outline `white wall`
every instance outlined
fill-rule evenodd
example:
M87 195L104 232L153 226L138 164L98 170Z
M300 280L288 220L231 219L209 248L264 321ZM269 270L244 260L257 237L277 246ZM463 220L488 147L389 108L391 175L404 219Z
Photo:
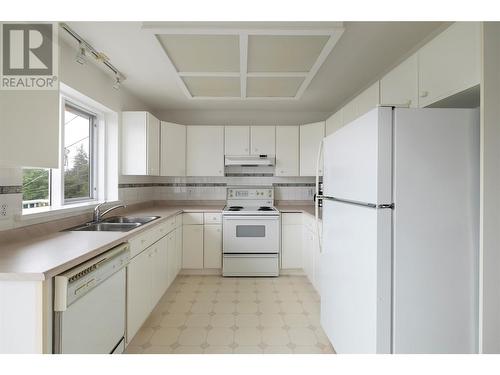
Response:
M115 112L119 115L122 110L149 110L146 105L133 95L126 90L123 86L118 90L113 89L113 77L111 73L105 72L90 60L84 65L79 64L75 61L76 49L74 44L70 45L61 36L59 54L60 54L59 75L61 82L82 94L92 99L107 108ZM9 194L0 194L0 203L7 202L9 206L6 217L0 216L0 230L3 230L35 223L32 221L19 221L21 213L21 194L17 193ZM19 186L22 182L20 168L0 168L0 190L2 186ZM118 116L118 128L120 130L121 116ZM122 177L120 174L117 179L120 181ZM42 221L47 220L43 218L35 221ZM108 181L113 181L113 179L108 179ZM114 183L117 183L115 178Z
M480 335L479 339L480 351L484 353L500 353L500 193L500 170L499 166L500 156L500 22L485 22L483 26L483 67L481 85L481 209L480 256Z

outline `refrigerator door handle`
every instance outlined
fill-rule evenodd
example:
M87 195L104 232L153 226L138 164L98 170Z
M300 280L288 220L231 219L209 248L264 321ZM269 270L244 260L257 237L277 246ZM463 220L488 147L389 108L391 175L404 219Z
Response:
M395 207L394 203L386 204L377 204L357 201L342 199L330 196L323 195L319 195L316 199L328 200L343 203L360 206L369 208L378 209L394 209Z
M319 223L319 201L320 197L319 190L319 172L320 166L321 156L323 149L324 138L322 138L319 145L318 150L316 164L316 176L315 174L316 182L316 193L314 202L315 208L315 216L316 232L318 240L319 246L319 252L322 253L322 240L320 236Z

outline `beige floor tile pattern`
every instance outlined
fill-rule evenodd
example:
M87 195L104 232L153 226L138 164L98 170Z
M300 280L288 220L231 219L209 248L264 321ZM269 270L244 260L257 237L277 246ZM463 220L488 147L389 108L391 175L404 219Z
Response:
M177 277L126 349L126 353L133 354L233 354L327 354L335 352L319 324L319 296L305 276L281 276L277 278L225 278L218 276L184 276Z

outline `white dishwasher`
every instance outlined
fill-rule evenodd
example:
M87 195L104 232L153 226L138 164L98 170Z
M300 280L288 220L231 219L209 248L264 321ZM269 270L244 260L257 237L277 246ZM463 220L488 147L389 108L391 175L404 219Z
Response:
M62 274L55 277L54 292L54 353L69 354L107 354L122 353L124 349L125 317L126 311L126 272L125 268L129 260L129 244L122 244Z

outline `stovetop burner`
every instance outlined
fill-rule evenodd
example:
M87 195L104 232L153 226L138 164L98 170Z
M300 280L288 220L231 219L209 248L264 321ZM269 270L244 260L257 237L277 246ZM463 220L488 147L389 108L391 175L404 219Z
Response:
M230 206L228 209L228 211L239 211L243 209L243 207L241 206Z
M272 208L268 206L262 206L258 208L258 211L273 211L273 208Z

